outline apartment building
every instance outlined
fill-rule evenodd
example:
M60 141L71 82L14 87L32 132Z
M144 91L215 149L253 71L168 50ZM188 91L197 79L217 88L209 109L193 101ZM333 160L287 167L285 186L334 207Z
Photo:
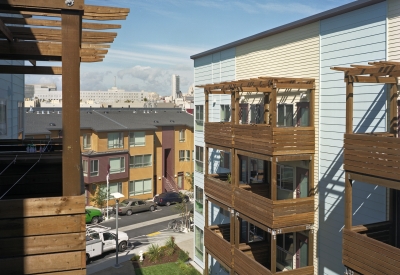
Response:
M109 174L109 183L110 193L117 192L124 194L125 198L133 197L144 199L152 198L156 194L168 191L190 190L190 186L185 178L193 173L193 122L192 115L175 109L119 109L87 109L81 110L80 141L81 145L83 180L85 184L86 196L86 205L92 204L90 199L95 193L98 185L105 191L107 186L107 174ZM34 110L25 114L27 123L26 130L26 140L48 140L52 138L62 138L61 122L61 112L57 110L52 111L47 110Z
M194 61L195 96L195 201L203 206L195 211L195 261L211 274L273 274L283 272L290 274L368 274L395 274L400 257L395 241L384 239L370 240L383 226L393 237L399 234L396 214L396 187L394 177L398 180L398 149L392 149L395 156L377 169L367 161L374 153L361 155L355 160L350 158L347 149L350 142L345 134L387 133L389 148L398 148L397 126L394 126L398 89L393 80L397 72L399 59L400 6L398 1L363 0L355 2L318 14L191 56ZM391 252L391 264L368 260L355 252L363 240ZM374 73L365 72L370 77L389 75L389 80L378 79L358 81L365 73L357 71L349 82L350 65L361 69L375 69ZM347 113L348 124L346 124L346 87L354 84L354 99L352 110ZM361 142L363 148L375 145L375 141ZM377 172L380 168L395 175L390 179L382 172ZM368 232L369 224L377 224L377 230ZM355 170L354 160L365 170ZM349 244L349 238L353 238L357 245ZM352 216L352 222L345 222L345 208L347 220ZM391 63L377 63L386 60L395 61ZM371 251L363 249L363 255Z

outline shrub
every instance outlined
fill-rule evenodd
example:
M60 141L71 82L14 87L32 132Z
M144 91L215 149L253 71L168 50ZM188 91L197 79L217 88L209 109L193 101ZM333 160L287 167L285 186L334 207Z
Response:
M189 259L189 253L187 252L185 252L181 250L179 251L178 260L182 262L187 262Z
M139 261L140 257L140 256L136 254L137 255L134 255L131 259L131 261Z
M156 262L162 257L163 253L162 249L159 245L155 244L153 244L148 248L147 253L148 257L151 262Z
M170 248L175 249L176 244L175 243L175 238L171 236L166 242L165 245L166 248Z

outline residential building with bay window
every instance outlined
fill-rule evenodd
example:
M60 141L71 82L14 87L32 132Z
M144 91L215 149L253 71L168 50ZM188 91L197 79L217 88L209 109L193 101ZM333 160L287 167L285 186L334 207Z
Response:
M398 83L400 60L400 2L395 0L361 0L330 10L191 56L194 61L195 97L194 137L195 221L194 261L205 269L207 274L326 274L398 274L400 270L399 181L398 96Z
M147 199L166 191L177 191L190 189L190 185L185 178L193 174L193 115L174 109L81 109L81 144L83 180L85 184L87 205L93 204L90 199L95 193L98 186L105 191L107 184L106 177L109 172L109 185L110 193L117 192L124 194L125 198L136 198ZM57 110L35 110L25 113L27 125L25 129L26 133L26 139L41 139L45 140L62 137L61 128L61 113Z

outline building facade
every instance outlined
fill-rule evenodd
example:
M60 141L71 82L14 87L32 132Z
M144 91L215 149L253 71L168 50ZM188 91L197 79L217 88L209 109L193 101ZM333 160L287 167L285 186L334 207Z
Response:
M86 205L93 205L91 198L95 193L98 187L105 191L107 186L107 174L109 174L109 183L110 193L117 192L124 194L125 198L136 197L134 198L148 199L157 194L167 191L175 191L192 189L187 179L193 172L193 136L192 115L175 109L146 111L140 110L88 109L81 111L81 145L83 180L85 184L86 196ZM47 110L36 110L26 113L27 123L26 140L48 140L54 138L62 138L61 126L61 113L57 111L51 112ZM113 199L109 203L114 204Z
M265 274L298 269L299 274L340 274L353 268L344 266L342 259L342 237L344 225L344 207L345 171L342 167L344 155L343 146L343 136L346 131L346 93L343 73L331 70L331 67L347 67L353 64L367 65L371 62L384 60L399 61L398 37L400 12L398 1L389 0L385 1L359 1L294 22L193 56L195 86L195 102L195 199L209 206L208 214L195 212L195 261L204 268L207 261L212 274L235 272L239 274L248 274L250 265L236 256L246 254L255 271ZM313 125L313 153L285 153L294 160L289 161L273 152L262 152L262 148L272 137L246 134L243 123L257 126L265 121L277 124L277 129L296 128L304 123L307 116L309 125ZM353 128L355 133L388 132L387 88L384 84L354 83L355 88L361 88L364 94L354 96ZM255 219L242 205L253 203L255 212L260 208L268 209L268 203L277 204L295 198L297 190L302 190L295 184L307 175L309 189L312 185L315 191L308 195L313 201L313 219L299 225L289 224L276 227L261 219ZM353 187L353 226L386 221L389 216L390 191L378 183L357 180ZM315 87L306 91L287 88L284 95L277 91L275 101L272 91L268 98L245 89L233 101L231 90L216 83L258 78L271 75L279 80L283 78L312 79ZM227 243L227 237L228 231L233 253L224 255L208 241L220 233ZM211 178L214 174L225 176L225 181L232 181L229 193L231 198L221 198L213 191L221 182ZM254 183L262 183L278 191L276 201L271 190L256 197L258 190L251 191ZM222 122L233 127L225 130L220 123L213 136L211 128L204 127L205 120L209 123ZM234 136L226 137L232 139L223 146L215 144L226 131ZM261 242L268 243L260 249L250 242L249 231ZM258 167L268 167L269 174L261 179ZM247 147L240 148L240 137L247 137ZM282 199L283 192L293 191L293 197ZM254 153L250 139L259 147L259 154ZM245 188L250 194L241 202L240 197ZM306 230L294 231L293 226L309 226ZM276 106L263 106L267 101L276 102ZM271 245L275 235L277 239L275 251ZM225 93L209 91L213 87L217 90L226 89ZM265 216L272 215L274 208L265 211ZM300 255L306 250L308 257L306 261ZM292 185L285 186L284 174ZM281 138L292 143L295 137ZM254 87L254 83L246 83L243 87ZM276 108L275 116L271 115L271 109ZM263 256L260 261L257 255L260 251ZM313 108L313 116L307 108ZM267 113L270 120L263 119ZM247 217L247 228L244 222ZM229 166L226 157L230 159Z

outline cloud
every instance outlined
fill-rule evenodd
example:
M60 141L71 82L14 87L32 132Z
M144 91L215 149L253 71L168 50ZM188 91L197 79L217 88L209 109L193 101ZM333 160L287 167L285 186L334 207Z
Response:
M119 59L127 61L140 61L150 63L170 65L173 65L177 63L180 63L189 61L189 55L187 58L158 54L151 54L132 52L133 51L116 50L110 49L108 54L106 58L108 57L111 59Z
M48 83L46 84L54 83L56 84L57 90L62 90L62 76L56 75L25 75L25 84L43 84Z
M92 90L106 90L110 88L110 86L104 82L106 76L111 74L111 71L100 71L102 72L96 71L91 71L89 72L82 72L81 75L81 82L80 84L81 90L87 90L85 91Z
M204 48L192 47L185 47L173 45L159 44L139 44L139 46L144 47L151 49L156 50L163 52L172 53L178 54L180 56L184 56L188 58L190 57L188 56L195 54L199 52L205 51L205 49Z

